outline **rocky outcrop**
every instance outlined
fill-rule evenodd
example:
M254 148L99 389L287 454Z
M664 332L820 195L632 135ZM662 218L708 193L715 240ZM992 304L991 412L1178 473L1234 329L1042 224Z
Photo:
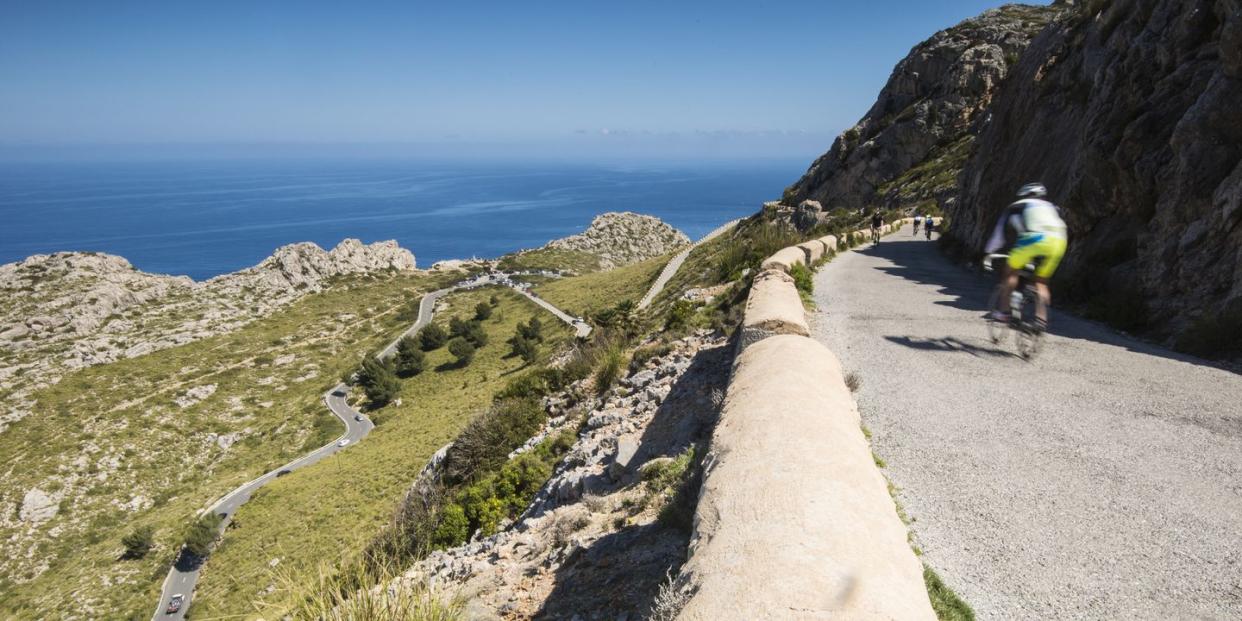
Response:
M1034 36L1058 13L1058 8L1007 4L940 32L912 49L909 55L897 65L873 107L856 125L837 138L828 152L815 161L805 175L786 191L784 204L799 207L799 213L843 207L854 210L878 203L907 207L953 190L957 173L969 150L971 124L987 109L1018 58Z
M390 270L413 270L417 266L412 253L391 240L365 245L356 239L345 239L330 251L326 252L314 243L306 242L287 245L279 248L269 257L257 265L238 272L217 277L207 281L206 287L230 290L252 287L269 294L287 295L290 290L317 290L329 278L339 275Z
M1060 271L1073 290L1149 307L1148 321L1159 334L1173 335L1202 317L1232 312L1242 319L1242 124L1242 4L1234 0L1119 0L1080 3L1072 19L1060 21L1035 40L1020 60L990 109L990 119L981 125L976 151L961 177L961 199L949 209L950 233L977 248L1018 184L1041 179L1064 212L1071 234L1070 252Z
M655 217L628 212L609 212L595 217L588 228L582 233L549 242L544 248L583 252L598 257L602 268L608 269L668 254L690 243L690 239L683 233Z
M0 265L0 383L13 391L0 406L0 429L29 412L22 398L33 388L55 382L65 371L136 356L230 331L329 285L329 279L340 275L415 270L415 256L391 241L367 245L349 238L328 252L309 242L285 246L254 267L199 283L185 277L150 274L135 269L125 258L98 253L70 252L31 256L20 262Z

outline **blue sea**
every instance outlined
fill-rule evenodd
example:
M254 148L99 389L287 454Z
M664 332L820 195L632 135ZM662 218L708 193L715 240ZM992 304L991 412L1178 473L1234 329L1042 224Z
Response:
M687 164L589 164L434 162L395 159L303 160L0 163L0 264L20 260L31 254L68 250L104 252L124 256L141 270L202 279L254 265L283 244L309 240L329 249L347 236L369 242L394 239L414 253L421 268L446 258L494 257L581 231L598 212L627 210L657 216L696 239L727 220L756 212L763 201L774 199L805 170L807 160L728 161Z

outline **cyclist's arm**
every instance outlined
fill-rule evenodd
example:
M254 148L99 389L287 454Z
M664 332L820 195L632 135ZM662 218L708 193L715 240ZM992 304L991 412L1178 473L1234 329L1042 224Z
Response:
M1014 214L1014 204L1004 210L998 219L991 236L985 248L985 252L988 254L996 253L1007 245L1006 228L1011 218Z

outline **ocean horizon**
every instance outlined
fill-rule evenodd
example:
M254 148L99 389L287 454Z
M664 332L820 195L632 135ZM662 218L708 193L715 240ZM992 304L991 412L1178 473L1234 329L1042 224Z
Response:
M95 251L123 256L142 271L189 276L199 280L253 266L284 244L311 241L328 250L347 237L369 242L392 239L413 252L421 268L440 260L476 257L492 258L582 231L599 212L629 211L656 216L696 239L725 221L756 212L763 201L774 199L805 170L806 159L617 164L403 160L395 159L338 159L0 163L0 215L7 224L0 228L0 265L56 251Z

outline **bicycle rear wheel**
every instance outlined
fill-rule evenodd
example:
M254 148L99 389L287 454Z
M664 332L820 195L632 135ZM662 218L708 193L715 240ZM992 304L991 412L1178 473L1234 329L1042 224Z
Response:
M993 344L999 344L1007 328L1007 324L994 320L992 317L993 312L998 311L1001 291L999 286L994 289L987 307L987 312L986 321L989 338Z
M1036 328L1038 296L1028 288L1024 291L1022 299L1022 307L1019 312L1015 309L1015 316L1020 322L1018 327L1015 331L1015 339L1018 352L1024 359L1031 360L1039 352L1042 338L1041 332Z

